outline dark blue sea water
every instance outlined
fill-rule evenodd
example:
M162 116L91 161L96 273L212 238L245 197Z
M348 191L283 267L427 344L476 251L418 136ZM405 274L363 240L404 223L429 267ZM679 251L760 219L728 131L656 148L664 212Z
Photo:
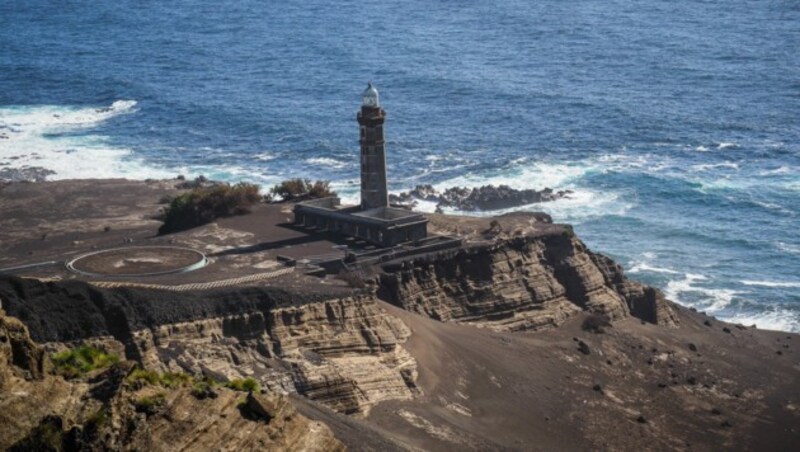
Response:
M0 166L43 166L57 171L53 178L124 176L134 178L203 174L232 181L247 180L268 184L293 175L331 179L346 198L357 199L357 109L366 80L375 81L389 115L387 129L392 191L427 182L441 187L505 183L520 188L574 189L573 199L523 209L549 211L557 221L573 223L586 244L619 260L633 277L664 289L672 299L725 318L761 327L800 331L800 3L793 0L607 0L328 2L314 0L218 2L205 0L161 1L68 2L0 0L0 137Z

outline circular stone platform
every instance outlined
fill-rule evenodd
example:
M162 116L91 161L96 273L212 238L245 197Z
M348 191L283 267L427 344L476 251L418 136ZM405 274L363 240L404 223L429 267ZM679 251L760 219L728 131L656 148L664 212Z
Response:
M103 250L81 255L66 263L66 267L73 272L93 276L142 277L188 272L204 267L207 263L207 258L203 253L189 248L160 246L143 246Z

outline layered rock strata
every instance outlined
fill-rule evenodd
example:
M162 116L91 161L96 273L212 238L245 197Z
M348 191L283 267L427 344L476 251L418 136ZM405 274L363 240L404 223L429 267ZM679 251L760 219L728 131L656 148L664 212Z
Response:
M84 377L68 380L52 374L50 361L44 349L32 341L22 323L0 311L0 449L8 450L256 450L343 451L344 447L325 424L312 421L299 414L286 396L275 394L249 394L244 405L239 404L244 394L221 388L212 390L212 397L196 397L188 388L134 387L126 380L135 366L130 362L122 362L110 368L91 372ZM143 411L144 401L148 401L147 409Z
M607 315L614 320L632 315L648 322L669 325L675 324L676 317L658 290L625 280L621 267L608 258L592 252L566 228L560 233L551 233L533 237L521 237L489 243L471 245L459 250L444 252L409 261L386 264L380 277L382 298L398 306L440 320L475 324L498 330L536 330L559 325L572 314L584 310Z
M0 279L0 296L6 299L10 310L30 324L35 338L53 349L64 348L63 342L89 342L120 353L149 369L204 375L223 381L253 377L271 391L281 393L297 392L345 414L366 413L372 405L382 400L411 398L416 390L416 363L402 345L410 333L402 322L386 314L371 295L365 294L327 300L321 297L306 297L275 289L254 289L220 292L205 292L191 295L136 289L99 289L80 283L46 284L31 280Z

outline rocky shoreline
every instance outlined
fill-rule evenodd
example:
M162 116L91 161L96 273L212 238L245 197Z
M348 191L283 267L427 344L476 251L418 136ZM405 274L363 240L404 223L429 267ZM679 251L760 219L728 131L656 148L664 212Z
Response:
M6 168L4 169L0 163L0 183L21 182L45 182L48 176L55 174L57 172L41 167Z
M0 448L23 448L39 437L56 438L62 448L168 449L195 437L210 450L222 442L229 448L283 448L293 450L453 450L572 450L777 449L800 440L797 335L728 324L671 303L658 290L628 279L614 260L588 249L568 226L553 224L546 215L518 214L478 218L431 214L432 232L464 236L464 247L404 258L380 260L363 271L363 288L352 288L339 279L294 274L256 284L213 290L178 292L124 286L110 288L53 270L32 269L18 276L0 276ZM0 209L5 259L57 259L89 246L108 247L123 237L134 237L134 245L151 241L159 222L149 219L162 196L175 193L175 182L69 181L6 185ZM284 205L262 205L246 215L157 239L216 252L214 264L196 274L159 278L161 284L175 284L189 278L205 281L273 264L278 253L331 253L331 242L315 243L280 227L258 234L285 218ZM71 379L55 374L51 356L82 344L119 357L118 364ZM249 396L221 386L197 392L190 388L128 383L137 369L199 381L206 378L223 384L252 378L261 388ZM65 198L44 212L23 219L18 201L37 202L55 191ZM80 212L83 224L67 217ZM52 229L42 239L41 223ZM115 220L111 232L101 226Z
M437 212L450 209L468 212L475 211L490 211L506 209L537 203L549 202L568 197L572 194L572 190L563 190L557 191L547 188L540 190L528 189L520 190L504 185L495 186L489 185L474 188L452 187L440 192L431 185L419 185L410 191L389 195L390 203L401 207L414 208L422 201L435 203Z

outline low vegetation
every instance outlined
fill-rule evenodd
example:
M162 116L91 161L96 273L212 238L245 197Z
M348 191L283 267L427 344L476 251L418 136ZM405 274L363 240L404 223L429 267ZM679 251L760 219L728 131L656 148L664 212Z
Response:
M255 379L251 378L244 379L234 379L224 385L231 389L238 391L249 392L253 392L257 393L260 392L260 385Z
M147 414L145 415L150 416L157 413L161 407L165 404L165 394L156 394L152 396L146 396L138 399L134 401L134 407L137 412Z
M171 372L159 373L155 371L142 369L135 369L127 378L127 383L134 385L143 385L147 384L155 386L161 386L167 388L174 388L191 386L195 383L195 379L191 375L180 372Z
M206 377L200 380L197 380L193 383L191 392L194 397L201 400L208 398L215 398L217 393L213 390L220 383L210 378Z
M138 389L148 385L151 386L158 386L171 389L186 387L191 388L192 395L199 399L212 398L217 397L214 388L221 385L233 390L245 392L261 392L260 384L254 378L236 379L232 380L226 383L221 383L209 377L196 378L188 374L180 372L169 372L161 373L151 370L137 368L127 377L126 382L129 386Z
M270 195L281 198L284 201L297 201L307 199L312 199L336 196L336 192L331 189L329 181L319 180L312 183L310 179L295 178L284 181L274 186L270 191Z
M82 376L91 371L108 367L119 362L119 357L113 354L109 354L99 349L89 346L80 346L72 349L57 353L51 357L56 373L67 378L77 378Z
M220 217L226 217L248 213L253 205L261 201L262 197L259 192L260 186L242 182L234 185L221 184L210 187L197 188L173 198L164 212L163 219L164 223L159 229L159 235L188 229L209 223Z

